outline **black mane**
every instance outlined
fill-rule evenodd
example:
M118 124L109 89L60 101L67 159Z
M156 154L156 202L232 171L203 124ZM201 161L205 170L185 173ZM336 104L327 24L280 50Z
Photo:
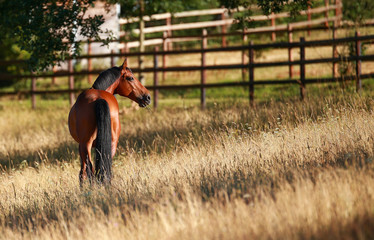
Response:
M111 68L106 70L100 73L93 85L92 88L100 90L105 90L115 82L121 75L121 68L117 67L113 67Z

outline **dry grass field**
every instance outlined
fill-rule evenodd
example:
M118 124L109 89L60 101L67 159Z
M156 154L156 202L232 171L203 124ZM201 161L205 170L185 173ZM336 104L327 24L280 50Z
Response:
M374 83L370 80L364 82L364 91L357 95L350 87L341 90L338 84L307 86L307 99L303 103L298 100L298 86L255 86L256 108L249 108L247 88L229 90L225 88L215 92L208 92L208 109L200 111L197 98L174 95L159 98L162 103L157 111L149 109L131 109L129 100L120 100L122 129L118 150L113 162L113 178L111 186L87 185L79 186L78 175L80 168L78 146L70 136L67 125L68 102L57 97L38 97L37 110L31 110L29 100L1 99L0 104L0 202L0 239L176 239L374 239ZM288 78L288 67L259 69L254 72L256 80ZM209 65L241 62L241 52L208 54L207 59ZM167 79L161 84L175 84L199 82L199 72L187 73L167 73ZM240 81L242 73L238 71L210 71L207 82ZM168 66L195 65L200 61L199 53L186 56L173 56L168 59ZM256 55L257 62L286 60L286 50L275 50ZM307 77L321 77L331 75L331 65L307 66ZM306 53L308 59L331 56L332 48L309 48ZM374 63L363 63L363 73L372 72ZM38 89L51 86L49 79L38 82ZM56 87L66 86L66 79L60 78ZM327 38L328 31L310 39ZM130 60L131 67L136 67L136 58ZM372 53L374 48L368 45L365 52ZM152 59L147 59L146 66L152 66ZM238 95L229 97L234 91L241 91ZM147 81L152 81L152 75L147 75ZM82 87L89 86L81 81Z
M0 147L0 162L2 166L0 178L0 239L180 239L374 239L374 102L369 92L363 95L341 94L309 97L308 101L302 103L291 99L278 102L258 103L255 109L250 109L247 102L218 103L202 112L197 107L183 108L165 108L158 111L149 111L142 109L121 114L122 132L119 147L113 164L114 178L111 186L101 187L96 185L79 187L78 179L79 165L77 146L70 137L66 124L68 111L67 103L56 100L39 104L38 110L32 111L26 102L2 101L0 111Z

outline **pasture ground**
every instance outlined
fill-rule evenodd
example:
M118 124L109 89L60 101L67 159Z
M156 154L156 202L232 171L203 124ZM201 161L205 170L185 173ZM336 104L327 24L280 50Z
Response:
M297 85L255 87L256 108L249 108L247 88L227 88L207 91L207 111L199 110L198 91L188 91L171 94L163 91L159 110L144 109L134 110L129 100L120 99L122 131L118 150L113 163L114 178L111 187L87 186L80 188L78 183L79 161L77 145L70 136L67 128L68 102L60 96L38 96L36 110L31 110L29 100L3 99L0 103L0 197L0 239L76 239L84 237L90 239L319 239L374 239L374 100L374 80L364 80L361 94L355 94L354 83L348 82L343 91L338 84L307 85L307 100L299 102ZM266 79L275 74L279 79L288 77L287 68L262 69L255 73L256 79ZM217 72L209 73L209 81L237 81L241 76L240 72ZM168 76L164 83L188 83L198 79L198 73L180 74L175 73ZM331 74L331 66L307 67L307 76L322 76ZM257 57L257 61L284 60L284 52L276 50ZM215 55L207 59L213 64L226 60L233 64L241 54L227 56ZM171 62L182 65L200 61L197 55L189 58L174 58ZM313 49L308 57L330 56L331 49ZM50 80L40 80L37 88L50 87ZM66 88L66 79L59 79L55 88ZM363 65L363 72L372 70L372 62ZM83 81L76 81L83 87L89 86ZM369 45L366 52L374 51Z
M255 109L251 109L246 98L233 101L211 101L206 111L201 112L197 106L165 107L155 111L143 109L135 111L124 108L121 115L122 133L118 151L113 164L114 177L111 187L85 186L80 190L78 182L79 162L76 144L69 135L66 122L69 109L67 102L59 100L39 101L38 110L32 111L28 101L2 101L0 111L1 137L0 152L2 168L0 178L0 239L77 239L81 237L107 239L348 239L372 239L374 235L374 112L373 92L367 87L359 96L347 90L311 94L305 102L298 101L297 97L274 101L258 102ZM121 100L121 106L129 105Z

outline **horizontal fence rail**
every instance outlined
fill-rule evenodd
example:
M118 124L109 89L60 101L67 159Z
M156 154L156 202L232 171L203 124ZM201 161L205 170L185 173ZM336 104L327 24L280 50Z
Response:
M139 53L100 54L81 56L76 59L102 58L113 57L137 56L141 55L153 57L154 65L155 66L143 69L133 68L133 72L149 72L154 74L154 84L146 87L150 90L154 91L154 106L158 106L158 90L165 90L188 89L201 89L201 106L205 109L205 89L209 88L232 87L249 87L249 99L252 106L254 99L254 86L262 85L285 84L298 84L300 87L300 96L303 100L305 96L305 86L308 84L338 82L345 80L355 80L358 92L362 85L360 80L374 77L374 73L366 74L361 74L361 62L366 61L374 61L374 54L362 55L361 50L361 46L363 42L372 43L374 40L374 35L361 36L357 33L352 37L340 38L325 40L306 41L301 37L299 42L285 42L265 44L253 44L253 41L241 46L237 46L222 48L207 48L206 40L207 36L203 33L201 49L164 51L159 51L157 47L154 51L150 51ZM18 95L22 94L31 95L33 106L35 106L35 95L40 94L62 94L69 93L71 104L74 100L74 94L85 89L74 89L74 76L85 75L97 75L104 69L90 71L86 70L74 72L72 66L72 61L70 58L68 71L60 71L53 73L30 74L24 75L0 75L0 80L19 79L32 79L31 90L0 92L0 96L9 95ZM342 77L337 77L333 74L331 78L309 78L305 75L308 65L313 64L328 63L335 64L342 61L354 62L356 74ZM331 58L305 59L305 49L309 47L328 46L335 46L354 42L355 50L354 55L343 57L337 57L334 53ZM158 73L173 72L179 71L201 71L200 84L164 85L159 85L158 80ZM254 62L254 51L274 48L299 49L299 60L290 59L287 61L265 62ZM255 80L254 71L258 68L286 66L292 67L296 65L300 67L300 73L299 77L295 79L292 75L287 79L275 80L276 79L260 80ZM235 51L246 51L249 53L247 63L230 64L220 65L207 65L205 61L205 54L213 52L232 52ZM206 83L207 70L241 69L249 72L248 79L244 81L238 82ZM179 54L190 54L197 53L201 54L201 64L196 66L159 67L158 57ZM52 78L54 77L69 77L69 89L55 90L51 91L47 90L36 90L36 82L38 78Z
M77 89L50 90L38 90L32 91L26 90L22 90L14 92L1 92L1 96L22 94L26 95L35 94L55 94L78 93L88 89L85 88L81 88ZM150 86L146 86L150 91L159 90L169 90L192 89L202 88L201 84L183 84L181 85L166 85ZM287 79L277 80L261 80L253 82L253 84L258 86L263 85L271 85L294 84L299 84L301 81L294 79ZM247 82L224 82L222 83L207 83L203 85L204 88L211 88L234 87L248 87L249 83ZM329 78L306 78L305 81L306 84L331 83L342 81L342 77ZM374 78L374 72L369 74L361 74L361 79L365 79ZM355 80L357 76L353 75L344 76L344 80Z
M148 46L153 45L157 45L166 39L168 40L168 45L176 41L189 41L194 40L187 36L181 37L177 39L172 39L173 31L195 29L200 29L212 27L220 27L222 33L226 33L226 28L237 22L234 18L226 18L232 13L243 11L246 9L242 8L229 10L224 8L216 9L198 10L171 14L170 13L158 14L143 17L143 21L155 21L166 20L164 25L145 27L143 34L151 33L164 32L164 38L152 39L145 40L144 45ZM335 22L339 26L342 19L342 5L341 0L336 0L334 4L330 5L329 0L325 0L325 5L317 8L308 8L308 10L299 11L301 16L307 16L307 21L291 23L291 28L305 27L310 28L316 25L323 24L327 27L330 22ZM286 24L277 25L275 20L278 19L291 17L289 12L282 12L274 14L251 16L251 20L254 22L265 21L270 21L270 26L257 28L248 29L248 33L257 33L272 32L272 41L275 41L276 37L276 32L288 29ZM212 21L188 22L172 24L172 19L184 18L194 16L203 16L205 15L220 15L220 19ZM125 50L139 46L138 40L127 42L121 45ZM126 19L122 18L120 21L121 26L130 23L139 22L139 18L134 18ZM316 19L312 19L312 14L324 14L324 18ZM140 34L140 29L133 29L132 32L136 34ZM123 31L120 33L120 37L124 37L129 34ZM222 46L226 46L226 39L222 37ZM331 10L336 17L329 17ZM258 8L257 6L250 6L251 9ZM308 29L308 33L310 36L310 32Z

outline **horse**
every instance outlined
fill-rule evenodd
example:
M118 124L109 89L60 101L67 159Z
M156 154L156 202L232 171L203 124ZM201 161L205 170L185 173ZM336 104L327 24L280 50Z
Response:
M121 127L119 119L119 110L118 103L114 94L118 94L128 98L138 103L140 107L145 107L150 104L151 98L148 90L137 80L128 66L126 58L120 67L113 67L100 73L91 88L84 91L79 95L69 114L68 121L69 130L72 137L79 145L79 149L81 168L79 175L79 180L81 187L84 180L88 178L91 184L94 174L99 183L110 183L112 176L112 159L115 155L119 138ZM95 170L91 160L91 148L95 146Z

